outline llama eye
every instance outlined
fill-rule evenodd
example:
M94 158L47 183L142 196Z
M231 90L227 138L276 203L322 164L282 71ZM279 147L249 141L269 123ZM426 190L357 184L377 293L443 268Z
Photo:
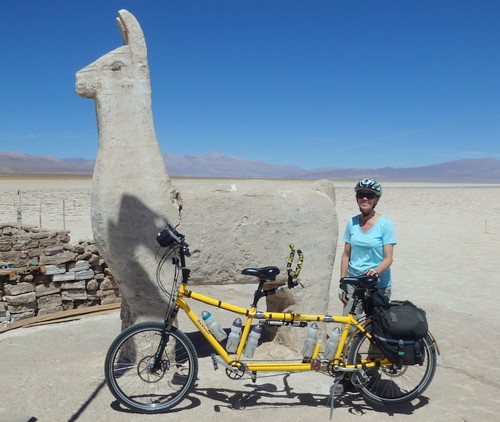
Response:
M112 63L110 67L111 71L117 71L121 70L123 64L120 62L116 62Z

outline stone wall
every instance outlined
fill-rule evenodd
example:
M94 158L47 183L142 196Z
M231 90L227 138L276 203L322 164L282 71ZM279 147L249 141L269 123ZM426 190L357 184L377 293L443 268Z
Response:
M36 227L11 224L0 224L0 287L0 322L11 322L21 319L69 309L114 303L121 301L116 283L94 244L89 241L71 245L69 231L53 231ZM11 273L14 280L10 279Z

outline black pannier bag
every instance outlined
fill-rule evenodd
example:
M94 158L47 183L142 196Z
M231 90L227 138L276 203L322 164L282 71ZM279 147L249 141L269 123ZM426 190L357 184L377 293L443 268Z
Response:
M427 335L428 327L425 311L419 308L409 301L392 301L389 305L383 306L374 306L372 314L372 332L376 340L379 347L390 361L397 366L422 364L424 359L424 344L422 339Z

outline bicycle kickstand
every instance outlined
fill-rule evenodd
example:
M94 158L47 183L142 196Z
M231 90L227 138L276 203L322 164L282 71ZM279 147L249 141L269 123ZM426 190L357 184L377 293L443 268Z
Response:
M342 377L337 377L332 385L330 389L330 420L332 420L334 409L334 404L336 393L340 384Z

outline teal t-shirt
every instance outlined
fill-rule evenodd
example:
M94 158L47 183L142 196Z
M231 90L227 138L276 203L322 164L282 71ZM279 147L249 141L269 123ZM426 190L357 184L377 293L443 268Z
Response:
M396 244L396 239L394 229L391 220L386 217L381 215L373 227L366 233L362 231L359 225L360 214L348 220L343 240L351 245L350 261L349 262L348 275L355 277L362 275L367 270L376 267L384 259L384 245L391 244ZM376 288L384 288L391 285L391 273L390 268L379 274L380 281Z

